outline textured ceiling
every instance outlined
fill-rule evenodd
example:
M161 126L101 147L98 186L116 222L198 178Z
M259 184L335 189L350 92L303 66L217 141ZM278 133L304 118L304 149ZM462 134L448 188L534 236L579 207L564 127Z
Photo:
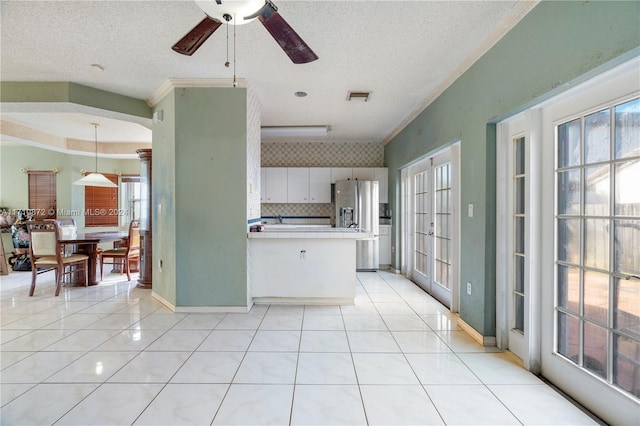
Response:
M280 13L321 59L308 64L294 65L258 21L237 27L236 75L247 81L261 103L262 126L297 125L330 125L330 139L344 141L385 141L438 94L532 8L535 2L507 1L275 1ZM172 52L171 46L205 16L194 1L1 1L1 52L0 73L2 81L68 81L147 100L169 79L232 79L234 69L223 66L226 59L226 25L219 28L191 58ZM91 139L93 132L88 123L96 117L70 112L13 112L4 106L2 118L60 136ZM115 119L101 127L101 140L133 142L151 138L150 131L137 124L119 127ZM349 90L373 92L368 102L346 102ZM306 91L308 96L300 99L294 96L295 91ZM233 26L228 34L233 40Z

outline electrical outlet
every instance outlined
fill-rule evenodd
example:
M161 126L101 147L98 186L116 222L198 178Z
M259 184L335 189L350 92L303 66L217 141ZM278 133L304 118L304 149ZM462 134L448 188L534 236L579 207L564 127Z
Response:
M471 282L467 282L467 294L471 296L472 286Z

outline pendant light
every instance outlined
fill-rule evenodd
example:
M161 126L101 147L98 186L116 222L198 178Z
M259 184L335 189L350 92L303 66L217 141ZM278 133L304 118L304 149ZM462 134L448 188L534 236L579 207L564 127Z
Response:
M77 181L73 182L73 185L87 186L106 187L110 187L115 188L119 186L108 179L108 178L98 172L98 148L97 133L98 123L90 123L94 128L95 150L95 172L88 174Z

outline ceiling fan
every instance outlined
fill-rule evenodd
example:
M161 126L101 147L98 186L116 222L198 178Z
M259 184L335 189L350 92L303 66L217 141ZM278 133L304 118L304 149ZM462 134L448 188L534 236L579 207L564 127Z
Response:
M197 4L207 16L173 46L173 50L179 53L190 56L224 23L235 25L241 25L252 21L257 18L277 42L284 51L295 64L309 63L319 58L304 41L280 15L276 6L269 0L251 0L247 1L219 0L196 0Z

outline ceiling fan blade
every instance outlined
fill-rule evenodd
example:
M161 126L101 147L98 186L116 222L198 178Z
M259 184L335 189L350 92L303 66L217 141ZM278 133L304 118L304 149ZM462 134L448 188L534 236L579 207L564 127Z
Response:
M207 16L173 46L172 49L178 53L185 55L190 56L213 34L222 23L219 21L208 16Z
M260 9L258 18L284 51L295 64L309 63L318 59L318 57L312 50L284 19L279 14L276 7L271 1L267 0L265 5Z

